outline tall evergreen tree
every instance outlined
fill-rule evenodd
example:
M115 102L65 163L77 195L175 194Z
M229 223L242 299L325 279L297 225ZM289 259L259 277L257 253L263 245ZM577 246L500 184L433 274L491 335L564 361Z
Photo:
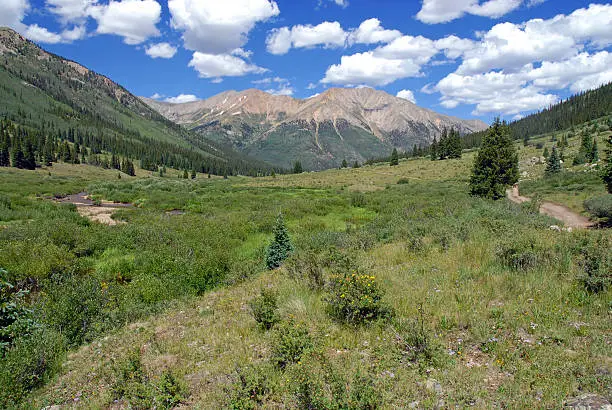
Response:
M430 147L430 157L432 161L434 161L438 159L438 143L436 138L435 135L432 143Z
M612 135L609 135L607 141L607 146L605 151L606 155L605 162L602 172L602 178L606 186L608 193L612 194Z
M346 168L348 167L348 163L347 163L346 159L343 159L341 166L341 168Z
M545 176L551 176L557 174L561 172L561 165L560 160L556 146L553 146L550 154L548 158L547 165L545 171Z
M398 152L396 148L394 148L391 155L390 160L390 164L391 166L395 166L399 165L399 156Z
M476 157L474 164L470 181L470 194L492 199L499 199L504 197L506 187L517 182L519 177L518 162L518 154L511 137L509 129L505 122L502 123L498 117L487 131L482 141L482 145Z
M293 168L293 173L296 174L301 174L303 171L302 165L300 161L298 160L299 161L295 161Z
M591 151L589 157L590 162L594 163L598 161L599 160L599 156L597 142L595 138L593 138L592 146L591 147Z

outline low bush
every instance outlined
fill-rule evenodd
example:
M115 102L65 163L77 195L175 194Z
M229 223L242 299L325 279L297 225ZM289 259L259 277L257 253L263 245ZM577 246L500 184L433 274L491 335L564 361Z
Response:
M355 192L351 194L351 206L361 208L365 207L367 205L367 201L365 196L363 193L359 192Z
M611 222L612 218L612 194L608 194L606 195L600 196L588 199L584 203L585 209L594 217L599 218L606 219Z
M288 260L286 267L289 276L295 279L305 281L312 290L319 290L323 288L325 283L325 274L322 259L320 255L311 250L307 250L298 253Z
M389 317L391 313L390 309L384 304L383 300L384 292L376 280L375 276L366 275L355 272L332 276L328 288L328 293L325 299L330 316L336 320L347 324L358 325L382 318Z
M273 390L273 384L270 380L269 375L272 369L267 369L263 366L251 366L253 365L237 369L234 376L234 381L227 392L228 396L228 408L238 410L249 410L259 408L264 404L266 400Z
M584 274L580 278L580 279L587 291L595 293L606 291L612 284L612 252L609 251L612 249L612 240L604 234L601 234L596 237L589 240L580 252L581 256L579 262Z
M409 179L407 178L400 178L397 182L398 185L402 185L409 184Z
M254 298L248 303L252 314L255 320L262 329L267 330L271 329L275 324L279 322L280 318L278 311L277 293L272 290L268 289L262 289L260 295Z
M312 361L308 362L293 370L289 378L292 385L293 395L296 402L296 407L302 409L321 409L325 410L346 409L364 409L369 410L383 407L383 398L376 388L373 377L366 371L358 369L354 372L325 361Z
M419 310L420 317L415 320L409 320L405 319L397 320L393 327L398 348L401 355L411 362L423 365L439 365L442 351L440 344L435 340L431 332L425 326L425 320L422 306Z
M292 317L288 320L283 322L276 328L273 339L272 358L272 363L279 368L283 369L292 364L297 363L301 360L302 356L310 351L314 348L314 343L308 329L305 324L295 321Z
M140 352L136 349L129 353L129 355L115 367L116 380L112 387L113 399L126 401L130 408L137 409L170 409L175 407L186 400L188 392L185 382L170 371L164 371L158 380L154 380L149 377L144 370L141 360Z

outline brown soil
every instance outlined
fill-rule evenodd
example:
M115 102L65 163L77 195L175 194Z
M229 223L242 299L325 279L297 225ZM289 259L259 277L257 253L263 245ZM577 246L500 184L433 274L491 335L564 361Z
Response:
M82 216L96 222L111 226L125 223L125 222L112 219L112 215L118 208L130 208L134 206L131 204L117 203L106 201L101 201L100 205L95 205L94 201L84 192L71 195L57 199L57 202L64 203L70 203L76 205L78 213Z
M584 216L580 215L563 205L545 201L541 203L539 210L541 214L547 215L559 220L567 227L585 229L593 226L595 224ZM506 191L508 199L519 204L532 200L530 198L521 196L517 185L516 185Z

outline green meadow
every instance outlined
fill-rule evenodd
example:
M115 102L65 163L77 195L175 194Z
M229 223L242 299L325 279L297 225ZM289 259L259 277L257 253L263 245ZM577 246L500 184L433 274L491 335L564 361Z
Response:
M29 292L17 303L27 307L30 329L0 360L0 408L35 408L61 404L62 408L303 408L534 408L560 408L567 399L585 391L610 396L612 305L610 282L612 234L604 229L565 232L548 228L559 222L538 214L534 206L469 197L467 184L475 153L467 152L462 159L433 162L427 159L402 160L397 168L382 164L358 168L260 178L245 177L180 179L170 172L164 179L138 169L136 178L84 165L59 164L35 171L0 169L0 264L3 280ZM523 193L562 202L579 211L583 200L606 192L601 182L581 169L568 169L560 178L583 189L555 189L557 182L540 180L544 165L528 166L520 163L529 180L521 183ZM117 210L112 217L125 223L109 227L78 216L75 205L55 203L51 197L83 191L103 200L133 203L134 207ZM295 251L281 268L269 271L264 260L278 213L283 215ZM519 144L522 162L536 154L536 147Z

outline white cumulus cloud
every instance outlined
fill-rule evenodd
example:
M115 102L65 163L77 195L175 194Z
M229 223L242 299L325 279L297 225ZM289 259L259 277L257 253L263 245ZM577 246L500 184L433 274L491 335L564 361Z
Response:
M108 5L99 5L90 7L90 14L98 22L97 32L101 34L113 34L123 37L125 43L133 45L142 43L151 37L159 36L160 32L155 25L160 21L161 13L161 6L156 0L125 0L117 2L112 0Z
M164 102L175 104L179 104L192 102L199 101L199 100L195 95L191 94L181 94L175 97L169 97L165 99L164 98ZM153 98L156 96L152 97Z
M486 1L472 0L423 0L422 7L416 16L418 20L428 24L445 23L461 17L465 14L470 14L494 18L500 17L518 8L524 0L490 0Z
M357 43L362 44L368 44L387 43L396 39L397 38L402 36L401 32L397 30L388 30L383 28L379 19L375 18L371 18L362 22L359 27L350 33L348 40L349 44L353 44Z
M30 6L28 0L2 0L0 3L0 26L6 26L11 27L15 29L19 29L23 27L21 22L23 19Z
M364 85L375 86L384 86L402 78L420 75L420 65L411 60L391 59L377 56L372 51L342 57L340 64L330 66L321 82L325 84L334 84L350 86Z
M212 78L214 79L228 76L231 77L243 76L252 73L262 73L268 70L249 63L236 56L228 54L220 54L220 55L195 52L188 66L195 68L201 78Z
M409 101L415 104L416 104L416 99L413 92L411 90L407 90L406 89L399 91L396 96L399 98L401 98Z
M148 46L145 50L146 54L153 58L159 58L170 59L174 57L178 51L177 48L168 43L164 42L163 43L159 43Z
M70 23L74 23L83 24L90 14L90 7L95 4L98 0L46 0L45 4L50 12L58 16L61 22L65 24Z
M348 34L344 31L339 22L327 22L327 21L315 26L311 25L296 25L291 28L285 27L272 30L267 39L267 48L270 53L278 55L286 54L292 47L297 48L306 48L318 46L323 46L327 48L339 47L343 47L346 42Z
M172 27L183 32L183 38L186 48L203 53L212 54L225 54L243 46L248 41L248 34L257 23L278 15L280 11L275 1L261 0L169 0L168 5L172 18Z

